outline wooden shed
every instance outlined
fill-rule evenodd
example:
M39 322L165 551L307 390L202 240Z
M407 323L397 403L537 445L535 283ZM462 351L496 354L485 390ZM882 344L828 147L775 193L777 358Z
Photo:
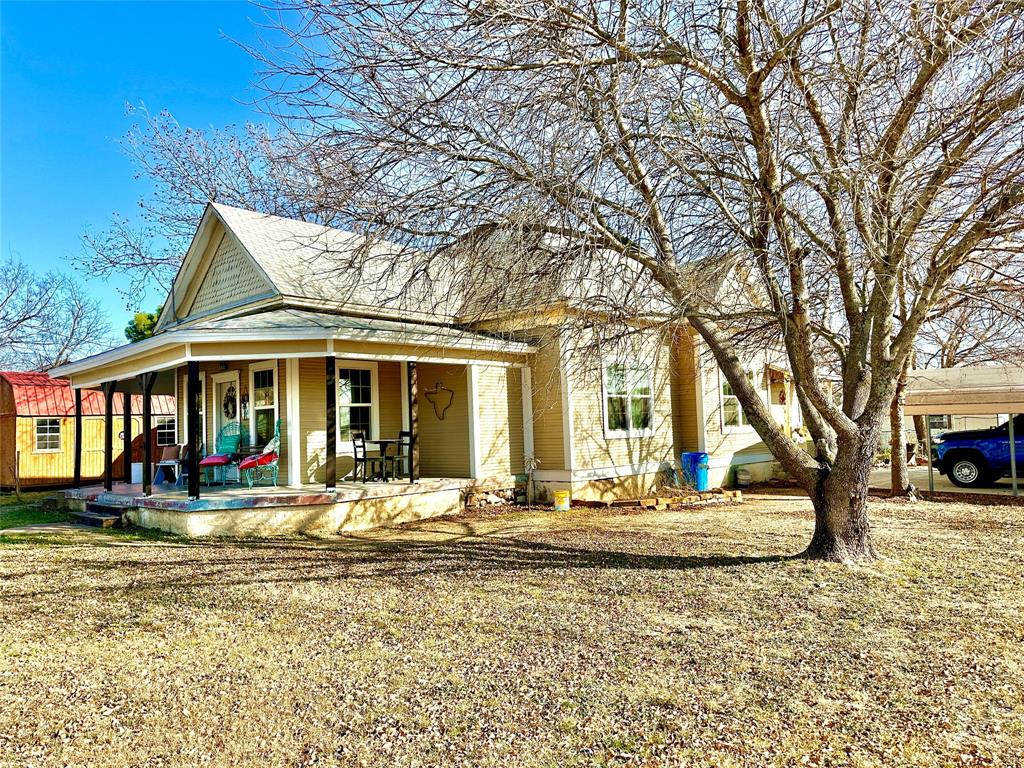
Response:
M37 372L0 372L0 488L9 489L20 483L21 488L58 487L71 485L74 477L75 435L75 395L68 382ZM81 478L83 482L96 482L103 477L104 419L105 410L103 393L95 391L82 391L82 455ZM159 455L158 448L176 443L175 400L173 396L158 395L152 397L154 455ZM131 395L132 462L140 462L142 454L141 421L142 395ZM113 403L114 427L123 436L124 424L124 394L115 392ZM115 471L124 474L124 451L121 440L115 434Z

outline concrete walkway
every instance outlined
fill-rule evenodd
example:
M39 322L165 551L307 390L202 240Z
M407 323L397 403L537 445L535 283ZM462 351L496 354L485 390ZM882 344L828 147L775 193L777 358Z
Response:
M946 476L939 474L938 470L934 470L934 490L939 492L1004 495L1012 495L1012 486L1009 478L1004 478L990 487L968 488L961 488L950 482ZM911 483L921 490L927 491L929 487L928 466L909 467L909 476ZM870 476L871 487L886 490L891 489L891 476L889 467L873 470ZM1018 487L1022 496L1024 496L1024 478L1018 478Z
M65 534L70 532L81 531L97 533L102 532L98 528L90 526L68 522L55 522L53 523L40 523L4 529L0 530L0 535L13 534L30 534L34 533L45 534Z

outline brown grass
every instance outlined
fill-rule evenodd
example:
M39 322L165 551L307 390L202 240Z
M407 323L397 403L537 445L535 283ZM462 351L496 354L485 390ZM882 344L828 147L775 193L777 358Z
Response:
M87 534L11 540L0 546L0 766L582 765L1021 765L1024 742L1024 517L1020 508L876 502L872 508L877 543L889 559L860 570L788 558L806 543L812 523L807 502L791 498L759 498L739 506L640 514L633 510L484 514L335 539L194 543Z

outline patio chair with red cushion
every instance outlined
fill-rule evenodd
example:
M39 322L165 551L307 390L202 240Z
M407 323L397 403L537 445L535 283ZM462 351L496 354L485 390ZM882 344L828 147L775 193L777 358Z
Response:
M226 484L226 467L236 464L241 438L240 426L238 422L230 422L221 429L216 440L214 453L203 458L199 463L207 485L210 484L208 473L212 471L216 480L216 470L221 467L222 479Z
M240 472L244 473L249 488L254 487L255 483L269 479L276 488L278 484L279 467L278 462L280 447L280 420L275 423L275 432L273 438L264 448L261 454L250 456L242 460L239 465Z

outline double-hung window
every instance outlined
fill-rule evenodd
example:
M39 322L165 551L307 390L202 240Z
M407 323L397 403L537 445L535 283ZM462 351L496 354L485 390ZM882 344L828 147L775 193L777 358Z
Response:
M648 435L652 427L653 415L653 400L652 369L648 366L614 362L604 366L605 412L605 427L608 434L614 436Z
M735 427L748 426L749 422L743 410L739 400L728 381L724 376L721 377L722 383L721 391L723 422L724 427ZM746 374L749 381L754 387L755 376L753 372L748 370Z
M338 369L338 399L337 420L340 445L344 446L351 441L353 433L360 432L367 438L376 437L374 427L375 389L373 377L374 371L373 367L347 367L342 363Z
M56 452L61 450L61 420L58 418L35 418L35 451L40 452Z
M251 369L251 434L253 446L262 447L269 443L274 437L278 411L276 377L276 363L253 365Z

